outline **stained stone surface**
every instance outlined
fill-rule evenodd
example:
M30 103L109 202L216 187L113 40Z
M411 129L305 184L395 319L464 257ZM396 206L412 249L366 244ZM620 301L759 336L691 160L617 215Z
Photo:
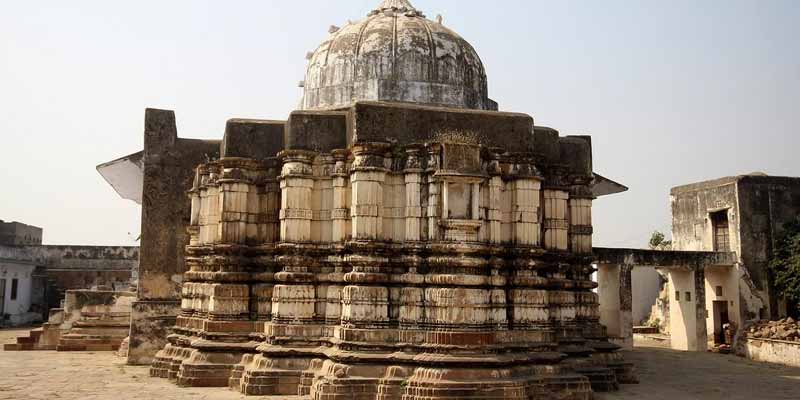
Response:
M339 113L306 111L290 116L284 138L291 147L270 158L224 157L199 165L189 195L192 206L180 315L166 346L157 355L150 374L172 379L182 386L228 386L250 395L309 395L316 399L395 399L500 398L543 398L588 399L595 391L608 391L638 379L607 338L599 320L597 295L592 292L591 161L590 141L581 137L561 137L534 130L532 117L516 114L366 102ZM332 118L345 118L340 139L327 141L345 147L322 146L313 133L328 134ZM556 149L553 163L536 156L533 146L545 134Z
M309 62L304 83L303 109L310 110L341 108L360 100L398 101L460 108L496 110L498 105L489 98L485 68L474 48L464 39L439 21L430 21L407 1L388 1L381 4L363 20L346 24L342 27L331 27L329 36L308 58Z

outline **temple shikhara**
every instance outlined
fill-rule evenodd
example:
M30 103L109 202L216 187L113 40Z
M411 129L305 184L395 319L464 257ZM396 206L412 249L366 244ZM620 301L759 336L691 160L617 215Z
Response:
M438 20L432 21L405 0L386 0L360 21L330 29L330 36L309 57L301 107L284 121L229 119L221 142L178 138L173 111L147 110L144 155L113 164L121 170L143 164L143 230L137 301L133 304L129 362L152 363L151 374L188 386L228 386L249 395L300 395L319 400L538 399L591 399L593 391L609 391L636 380L632 365L624 361L601 324L592 255L592 201L597 197L626 189L593 173L591 139L586 136L560 136L556 130L536 126L529 115L496 111L499 105L488 97L486 69L472 46Z

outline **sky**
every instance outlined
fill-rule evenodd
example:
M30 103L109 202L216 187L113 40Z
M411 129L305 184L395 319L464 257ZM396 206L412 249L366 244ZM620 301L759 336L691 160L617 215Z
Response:
M450 0L411 0L432 19L441 13L445 24L474 45L487 69L490 95L502 110L529 113L538 125L552 126L564 135L592 135L595 171L630 187L628 192L598 199L594 206L595 245L619 247L643 247L653 230L670 232L670 187L725 176L761 171L774 175L800 175L800 131L800 3L794 0L630 0L626 1ZM119 197L94 169L99 164L143 149L143 109L150 107L176 110L180 137L220 139L228 118L284 119L299 104L307 54L326 38L329 26L363 18L381 0L259 0L16 1L0 0L0 219L43 226L45 244L135 245L140 231L140 206Z

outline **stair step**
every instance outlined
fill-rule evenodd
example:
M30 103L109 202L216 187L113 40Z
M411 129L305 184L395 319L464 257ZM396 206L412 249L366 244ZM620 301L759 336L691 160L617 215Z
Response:
M29 343L21 344L17 343L15 344L4 344L3 346L3 350L6 351L30 351L35 349L35 345L33 343Z
M22 336L24 337L18 337L16 338L17 344L32 344L36 343L37 340L34 338L29 336L27 337Z
M20 345L13 343L3 344L3 350L6 351L20 351Z

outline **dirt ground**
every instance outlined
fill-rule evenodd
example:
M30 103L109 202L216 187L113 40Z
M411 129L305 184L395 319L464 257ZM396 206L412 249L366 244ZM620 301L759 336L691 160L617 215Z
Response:
M123 359L110 353L0 352L0 400L104 400L108 399L117 400L217 400L250 399L227 389L179 388L165 380L150 378L146 367L133 367L125 365ZM641 384L624 386L622 391L610 394L597 394L597 400L709 400L800 399L800 369L751 362L740 358L706 353L683 353L655 347L641 347L625 355L638 367ZM26 330L0 330L0 343L11 343L16 336L24 334ZM299 400L297 397L273 397L269 400Z
M596 395L596 400L780 400L800 400L800 368L791 368L773 364L759 363L731 355L724 355L709 353L687 353L643 344L633 351L625 353L625 357L636 365L640 381L639 385L624 385L620 392Z

